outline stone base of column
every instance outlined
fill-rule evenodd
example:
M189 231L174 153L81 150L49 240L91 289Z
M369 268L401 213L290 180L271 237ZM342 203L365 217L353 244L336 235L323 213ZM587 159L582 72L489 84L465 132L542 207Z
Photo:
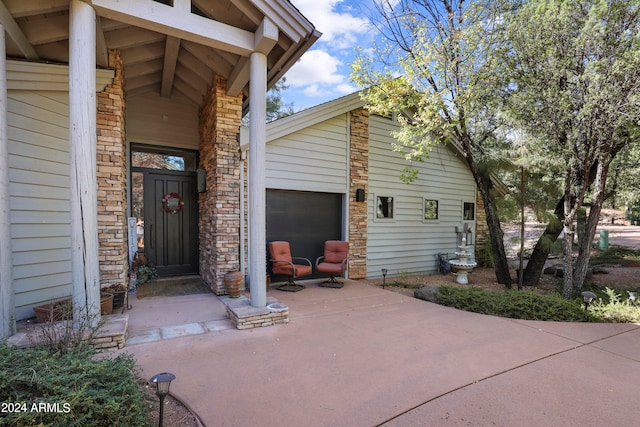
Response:
M249 329L287 323L289 322L288 309L286 305L271 297L267 298L267 305L264 307L252 307L249 299L243 296L239 298L220 297L220 300L225 304L227 317L230 319L237 329Z

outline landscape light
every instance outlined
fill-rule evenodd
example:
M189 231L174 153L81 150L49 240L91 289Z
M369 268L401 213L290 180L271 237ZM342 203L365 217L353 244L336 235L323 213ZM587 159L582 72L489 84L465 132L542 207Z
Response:
M171 373L167 372L163 372L153 376L149 381L156 385L156 394L160 400L159 427L162 427L163 423L163 406L164 398L168 395L171 381L175 379L175 375Z
M585 307L585 311L588 307L588 306L590 303L596 296L593 292L587 291L585 291L581 293Z

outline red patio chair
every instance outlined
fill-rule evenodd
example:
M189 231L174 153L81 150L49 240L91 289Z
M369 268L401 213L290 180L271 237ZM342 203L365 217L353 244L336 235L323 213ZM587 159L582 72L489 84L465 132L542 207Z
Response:
M347 269L348 265L348 256L349 242L335 240L325 241L324 251L324 255L320 257L316 260L316 271L320 273L330 274L330 279L319 284L321 286L335 288L342 288L345 284L336 280L336 276L342 276Z
M302 276L308 275L312 273L312 264L310 260L300 257L292 257L291 254L289 242L283 241L274 241L269 243L270 262L272 263L272 271L274 275L284 275L288 277L287 283L276 288L283 291L296 292L305 288L305 285L296 284L293 279ZM294 260L300 260L305 263L294 263Z

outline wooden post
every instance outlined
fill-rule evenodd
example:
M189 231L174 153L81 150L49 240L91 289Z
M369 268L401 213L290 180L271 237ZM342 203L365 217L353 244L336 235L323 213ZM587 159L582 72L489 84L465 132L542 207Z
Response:
M97 142L96 125L96 20L95 12L91 6L79 0L72 0L70 4L69 43L69 104L70 162L72 273L74 316L76 327L82 323L96 326L100 319L100 290L97 220L96 146Z
M266 307L266 211L265 207L266 197L265 173L266 141L266 77L267 69L266 54L255 52L250 55L250 115L251 119L250 126L249 161L248 169L249 180L249 268L251 303L252 307Z
M10 229L10 210L9 187L8 160L7 113L7 85L5 31L4 26L0 24L0 338L6 338L15 333L15 321L14 316L15 310L12 271L11 236Z

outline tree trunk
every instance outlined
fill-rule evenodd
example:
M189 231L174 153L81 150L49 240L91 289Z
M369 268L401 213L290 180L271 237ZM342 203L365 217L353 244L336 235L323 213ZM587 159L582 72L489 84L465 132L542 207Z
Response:
M523 286L536 286L539 281L551 248L552 244L556 241L562 230L562 221L564 216L563 212L564 202L564 198L562 198L557 205L554 213L556 218L550 221L535 246L524 271L523 282Z
M512 285L512 280L504 246L503 233L495 204L490 194L491 182L489 177L478 173L474 173L482 199L483 199L493 258L497 282L510 289Z
M587 275L591 251L591 246L595 236L598 221L605 198L605 187L609 164L599 159L594 183L592 204L585 229L584 238L580 240L579 253L575 266L575 273L573 279L573 290L581 290Z

